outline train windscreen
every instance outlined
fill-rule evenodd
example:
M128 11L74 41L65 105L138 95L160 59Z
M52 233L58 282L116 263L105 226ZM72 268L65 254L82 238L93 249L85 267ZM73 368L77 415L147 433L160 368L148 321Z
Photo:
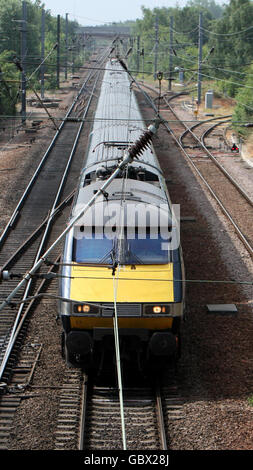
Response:
M96 235L93 231L91 238L83 237L74 238L73 245L73 261L78 263L91 264L107 264L112 265L116 263L127 265L144 264L166 264L170 262L170 253L168 249L168 240L159 234L154 238L147 232L145 238L139 238L137 232L134 237L128 238L126 230L122 239L117 238L117 237L110 239L104 236L96 237Z

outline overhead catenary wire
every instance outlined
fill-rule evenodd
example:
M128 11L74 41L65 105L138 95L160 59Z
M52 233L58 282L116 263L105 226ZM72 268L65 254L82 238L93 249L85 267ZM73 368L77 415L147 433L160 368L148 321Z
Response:
M72 304L85 305L93 306L109 310L113 313L115 309L115 305L111 306L103 303L99 304L95 302L89 302L81 301L78 299L71 299L60 296L59 295L51 294L47 292L43 292L33 296L30 296L25 299L20 300L16 299L8 303L10 307L30 302L30 301L43 298L49 298ZM253 286L253 281L223 280L210 280L196 279L192 280L188 279L180 280L164 280L164 282L171 282L202 283L213 284L217 283L220 284L242 285L249 286ZM161 282L161 280L155 279L145 279L145 281L157 281ZM129 278L128 280L134 281L139 280L144 280L142 279L135 279ZM88 279L92 278L93 279L102 279L94 277L88 277Z
M227 82L230 84L235 84L233 85L239 86L243 88L253 89L253 87L242 84L237 82L233 82L229 79L223 79L205 74L202 71L202 75L212 79L215 80L217 80ZM232 98L234 102L248 109L253 111L253 107L250 106L237 100L236 98ZM250 120L244 121L240 120L240 121L233 120L233 123L236 124L236 122L239 126L243 126L245 124L250 124L249 121ZM180 56L181 58L189 61L195 63L195 62L185 57ZM205 64L205 67L208 67L208 65L206 66ZM197 74L197 69L196 72ZM253 74L248 74L251 75ZM188 121L183 121L186 122Z
M56 42L47 55L44 60L43 59L37 67L26 80L28 82L29 82L35 73L40 69L43 64L44 66L44 64L48 58L56 48L56 46L58 45Z
M74 65L70 64L66 67L70 68L78 69L83 70L99 70L103 71L108 70L120 72L120 69L116 70L112 69L106 69L102 67L97 67L95 66L93 67L89 65L89 66ZM49 67L55 68L57 64L54 63L50 63L46 65ZM61 64L60 62L59 67L62 68L66 68L65 64ZM34 63L26 61L26 65L31 65ZM131 70L132 73L138 73L138 70ZM13 61L7 61L4 63L8 63L13 64ZM145 74L150 74L150 72L146 72L144 71Z
M253 26L249 27L244 30L235 32L236 33L222 34L225 36L230 36L242 34L246 32L252 28L253 28ZM202 27L201 26L201 30L212 33L212 32ZM180 34L180 32L173 30L176 34ZM181 34L185 34L188 32L181 32ZM185 56L185 60L191 60L186 57ZM197 26L193 31L197 30L198 28ZM214 34L218 34L220 33L215 33L213 31ZM177 46L180 46L180 44L177 44ZM192 32L190 31L189 31L188 34ZM245 85L241 85L239 86L243 86ZM223 70L221 69L220 69L221 71ZM224 68L223 71L225 71ZM239 73L241 72L236 72ZM161 53L162 55L162 52ZM182 56L181 57L182 59ZM228 72L229 74L229 71Z
M73 227L80 218L86 214L86 213L96 200L117 176L125 167L128 163L132 161L134 157L129 151L111 175L103 184L100 189L96 192L86 204L70 222L65 229L45 252L37 262L33 266L30 271L27 272L17 286L12 291L8 296L0 305L0 311L2 311L15 296L19 290L27 284L31 278L38 270L43 264L47 258L57 245L64 239L66 235ZM149 135L154 134L157 130L158 123L156 121L156 124L148 128Z
M118 323L117 302L117 298L119 277L121 265L121 256L122 246L124 231L124 207L126 200L126 186L128 170L128 163L124 169L122 183L122 187L120 209L120 227L118 239L118 253L116 261L116 265L113 271L113 281L114 303L113 326L114 331L115 347L116 358L117 372L119 395L120 409L122 436L123 450L127 450L126 434L124 414L124 401L123 394L122 377L121 360L120 353L119 332ZM130 85L129 111L128 118L127 136L128 142L128 150L130 147L130 138L129 127L131 108L132 90L131 83ZM117 270L117 275L115 279L115 276L115 268Z
M178 279L168 279L146 278L134 278L122 277L118 279L121 281L130 281L134 282L139 280L144 281L142 280L155 282L178 283L192 283L215 284L219 284L244 285L253 286L253 281L237 280L226 280L194 279L186 279L182 280ZM108 277L90 276L65 276L59 275L55 273L50 273L49 275L45 274L45 275L41 274L37 276L40 278L50 279L57 278L80 279L108 280ZM70 300L66 298L60 297L56 297L62 300L72 303L77 303L91 305L96 305L92 302L81 302L78 300ZM13 304L25 302L33 297L29 297L27 300L17 301L12 301L8 304ZM19 275L14 275L15 278ZM36 275L32 276L36 278ZM22 275L19 276L22 277Z
M251 86L243 84L236 82L234 82L229 79L224 79L217 77L212 76L205 74L202 72L202 75L208 78L210 78L214 80L224 81L225 82L230 82L228 83L233 84L239 87L242 87L248 89L253 89L253 86Z
M236 82L232 82L229 78L221 78L212 76L205 74L202 72L201 74L207 77L215 80L228 81L232 84L246 88L253 89L253 87L240 83ZM234 73L247 75L252 76L253 74L246 73L242 72L232 71L213 66L207 64L203 64L203 61L202 63L205 68L209 68L222 71L229 73ZM181 59L194 63L196 62L187 57L180 55L179 58L183 58ZM197 70L196 68L196 72L197 74Z
M253 121L252 123L249 119L246 120L233 120L232 122L238 126L243 126L241 127L249 126L253 125ZM82 118L60 118L62 117L54 118L55 121L63 121L82 122ZM37 115L27 116L27 119L33 119L48 120L48 117L44 116ZM233 98L233 101L253 111L253 108ZM179 122L175 119L163 119L163 122L168 124L173 123ZM150 119L145 119L141 120L135 119L131 119L130 122L145 122L150 123ZM100 118L96 119L86 119L85 122L90 122L94 123L96 121L102 121L105 119ZM188 123L195 123L197 119L185 119L181 122ZM7 148L9 144L14 138L13 136L4 146L5 147L0 148L0 152ZM218 121L224 118L224 116L217 116L211 120L214 121ZM12 116L0 116L0 120L2 118L8 119L12 119ZM209 119L204 120L200 122L203 124L208 123ZM118 121L122 122L126 122L128 119L119 119ZM14 128L16 129L23 127L21 125ZM117 121L115 118L111 121ZM6 126L3 127L6 129ZM1 126L0 129L1 132ZM19 119L21 118L16 118Z
M117 369L118 386L119 392L120 410L121 420L122 436L123 450L127 450L126 435L124 415L124 401L123 396L122 377L121 360L120 355L119 332L118 324L117 301L118 283L119 279L120 267L121 267L120 262L121 250L123 235L124 226L123 221L124 220L123 197L125 200L125 185L126 173L122 183L122 192L120 214L120 225L119 242L118 246L119 248L118 252L117 267L117 276L115 279L115 272L113 278L114 305L113 323L115 344L116 361Z
M234 70L230 70L226 69L223 68L218 65L214 66L216 65L203 64L205 68L208 68L213 69L219 71L225 72L225 73L241 75L248 76L253 76L253 74L248 72L242 72ZM197 69L189 68L185 68L184 66L184 71L192 71L197 72ZM229 67L227 64L226 67ZM233 67L235 66L230 66Z
M30 271L25 274L22 279L16 287L0 305L0 312L6 305L11 305L11 301L22 287L26 287L30 282L34 275L46 260L48 255L52 252L57 244L61 241L77 222L88 210L94 203L95 201L118 175L122 171L126 170L128 163L132 162L134 158L139 154L140 147L147 144L146 140L150 141L152 135L157 131L157 122L154 126L150 126L147 132L147 138L143 140L143 136L136 143L136 145L131 146L124 156L123 160L118 165L116 169L108 179L104 182L100 188L80 211L71 221L64 231L60 235L57 239L35 263ZM123 401L122 393L122 387L120 363L117 317L116 289L115 288L114 305L114 325L117 361L118 378L120 395L121 406ZM123 424L123 442L124 450L126 447L124 426ZM124 424L124 415L122 418L122 423ZM28 296L23 300L27 301ZM122 405L120 409L123 409ZM123 182L125 184L124 179Z
M120 206L120 223L118 237L118 253L116 261L117 267L117 274L115 278L115 269L113 272L113 281L114 303L114 307L113 324L114 328L115 348L116 354L117 372L119 392L120 409L121 419L122 435L123 449L127 450L126 434L124 416L124 404L122 382L122 373L120 355L119 333L118 324L117 302L117 298L119 279L121 266L121 262L122 246L124 235L124 208L126 201L126 188L128 173L128 163L124 169L122 181L122 186ZM128 116L127 137L128 147L128 151L130 151L131 147L130 131L132 94L133 94L132 83L131 81L130 85L130 89Z
M176 31L173 27L173 32L176 34L182 34L187 35L185 34L190 34L198 30L199 26L196 26L195 28L189 31Z
M58 130L46 153L41 161L39 166L37 169L19 202L14 212L12 217L1 236L1 241L3 241L13 219L13 218L22 205L25 194L28 194L29 190L36 178L36 176L40 170L46 157L57 137L60 130ZM5 351L4 358L0 367L0 378L3 372L15 339L16 334L21 317L22 311L21 307L17 313ZM44 243L46 235L47 230L51 222L52 210L47 221L47 227L45 231L39 246L33 266L39 263L41 254L44 247ZM25 280L24 284L25 290L23 294L23 298L27 298L31 284L32 277L26 276L25 274L21 283ZM73 150L70 155L68 165L67 165L61 182L57 193L55 203L58 198L62 188L66 174L67 169L71 160L73 156ZM81 90L76 97L69 110L67 114L70 113L79 96L80 96ZM76 145L78 140L75 140L74 148ZM79 132L81 128L79 125ZM12 291L11 295L14 293Z
M82 122L82 118L72 118L68 119L58 117L53 119L57 121ZM163 119L164 124L165 123L176 123L179 122L175 119ZM45 116L33 116L28 119L43 119L48 120L49 118ZM196 119L183 119L180 121L187 123L196 123ZM142 120L134 119L129 120L132 122L136 122L136 123L145 121L149 123L151 119L144 119ZM94 122L103 121L103 119L98 118L100 119L86 119L85 122L89 122L93 123ZM249 120L241 120L239 121L233 121L233 123L249 123ZM213 121L217 120L218 121L224 118L224 116L217 116L213 119ZM127 119L118 119L118 120L114 118L114 119L111 120L116 122L118 121L123 122L123 121L127 122ZM0 119L3 118L7 118L11 119L13 117L11 116L1 116L0 114ZM201 121L202 124L208 123L210 119L206 119L206 120ZM232 98L232 100L241 104L243 103L241 103ZM253 108L248 107L250 108L248 109L253 109ZM21 125L16 128L21 127ZM0 126L0 130L1 132L1 128ZM3 128L6 129L6 127ZM243 105L246 106L248 105Z
M211 79L216 80L227 82L228 82L231 84L233 84L240 87L249 89L253 89L253 86L246 85L241 83L231 81L229 78L223 78L216 77L209 75L203 73L203 71L201 71L201 75ZM177 56L182 59L190 62L195 63L193 60L185 56L179 55L181 56ZM207 65L202 63L204 67L210 67ZM196 74L198 71L199 70L196 70ZM211 67L214 68L216 67ZM228 72L230 72L229 70ZM250 75L252 75L251 73Z
M232 33L218 33L214 31L209 30L203 27L201 27L202 30L210 34L212 34L218 36L233 36L241 34L243 34L248 31L252 29L253 27L253 26L251 26L247 28L243 30L242 30Z

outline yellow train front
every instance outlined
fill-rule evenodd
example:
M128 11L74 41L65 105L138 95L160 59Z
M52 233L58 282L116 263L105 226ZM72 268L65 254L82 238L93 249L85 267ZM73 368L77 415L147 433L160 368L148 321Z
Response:
M142 154L123 171L96 200L84 217L77 222L67 235L62 260L62 276L60 284L60 296L70 302L62 300L59 305L63 328L63 349L67 362L88 370L100 367L105 357L113 363L115 346L114 325L118 324L119 332L121 361L129 361L143 371L149 363L161 364L164 360L174 359L179 355L180 341L180 322L184 313L184 269L179 238L179 228L174 218L170 199L162 173L152 146L143 150ZM76 216L112 173L128 148L137 140L145 128L126 71L122 69L117 61L109 61L104 77L84 168L81 174L77 193L70 218Z

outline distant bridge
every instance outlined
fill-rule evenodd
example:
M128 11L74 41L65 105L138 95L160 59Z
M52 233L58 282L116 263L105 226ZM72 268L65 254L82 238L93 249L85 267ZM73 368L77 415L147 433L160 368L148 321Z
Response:
M101 38L114 38L115 36L126 37L130 37L131 33L130 32L130 28L128 27L112 25L110 26L95 26L83 27L79 27L76 32L78 35L98 37Z

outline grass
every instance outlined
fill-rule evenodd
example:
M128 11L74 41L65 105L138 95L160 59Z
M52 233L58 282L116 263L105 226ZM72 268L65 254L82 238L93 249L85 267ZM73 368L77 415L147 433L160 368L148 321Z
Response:
M252 396L247 399L249 405L253 407L253 396Z

